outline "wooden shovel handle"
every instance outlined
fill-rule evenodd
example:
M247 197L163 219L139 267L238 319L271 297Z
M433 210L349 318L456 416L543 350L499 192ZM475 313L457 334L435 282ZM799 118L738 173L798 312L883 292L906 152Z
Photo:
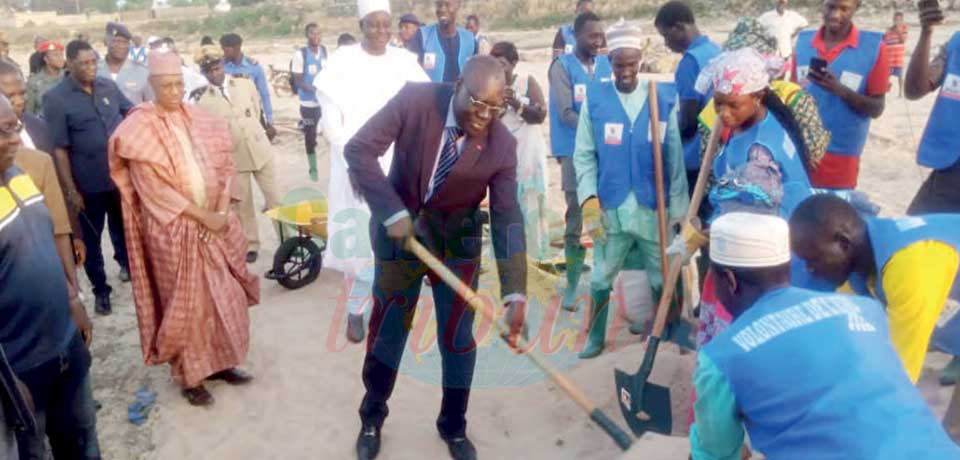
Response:
M656 199L659 239L660 261L666 261L666 257L668 233L668 225L666 212L665 185L662 148L660 136L658 95L656 82L651 80L648 87L648 96L650 111L650 132L653 148L654 169L656 192ZM667 280L668 271L667 265L661 262L661 279Z
M723 128L721 120L718 118L715 124L705 153L701 162L701 166L685 219L684 224L693 220L696 216L706 190L707 183L712 165L718 146L721 133ZM679 257L669 263L669 269L664 277L663 291L657 307L657 311L651 337L660 338L664 330L671 300L674 294L677 281L683 265Z
M476 292L474 291L419 242L413 238L407 238L405 245L406 249L415 255L462 298L466 301L473 313L480 315L486 320L491 322L500 334L509 333L509 329L495 319L495 315L484 303ZM517 344L517 350L527 350L524 354L570 397L589 414L594 410L595 406L584 393L564 376L539 353L533 350L528 350L529 344L523 337L518 337Z

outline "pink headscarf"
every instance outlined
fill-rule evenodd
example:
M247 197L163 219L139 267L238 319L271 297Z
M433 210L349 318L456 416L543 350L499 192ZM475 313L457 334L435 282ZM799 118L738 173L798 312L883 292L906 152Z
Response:
M700 75L696 85L698 91L705 94L711 89L718 93L736 96L755 93L768 87L774 69L783 69L783 60L774 56L766 56L751 48L742 48L737 50L724 52L710 62Z
M170 51L165 52L153 51L148 56L148 68L150 76L169 75L182 75L182 62L180 57L177 53Z

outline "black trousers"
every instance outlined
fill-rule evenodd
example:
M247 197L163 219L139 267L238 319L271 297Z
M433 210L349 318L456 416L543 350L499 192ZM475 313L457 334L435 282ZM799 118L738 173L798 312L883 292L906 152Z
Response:
M370 321L366 355L363 368L363 380L366 392L358 413L365 424L381 427L389 412L387 402L392 393L403 353L411 327L424 275L430 275L436 310L437 337L442 363L442 403L436 425L442 439L451 439L466 436L466 414L476 358L476 346L472 332L474 316L462 299L411 254L405 254L394 260L377 260L373 289L374 305ZM476 289L478 283L480 259L446 258L443 262L466 283Z
M47 446L48 440L52 457L57 460L99 460L101 456L97 435L95 403L92 394L89 370L92 359L78 332L68 346L59 356L25 372L20 372L19 377L31 392L35 408L34 414L37 424L37 432L17 432L18 444L21 460L43 460L49 457Z
M316 153L317 137L318 125L321 118L321 107L308 107L300 106L300 111L305 139L305 145L306 153Z
M945 169L933 171L924 182L907 210L909 215L918 215L936 213L955 213L960 212L960 160L953 165Z
M114 250L114 259L122 267L128 267L127 256L124 235L120 193L115 190L106 192L83 195L85 209L80 215L81 224L83 228L83 240L87 250L87 257L84 266L87 275L93 287L94 294L98 296L109 295L112 290L106 280L101 241L105 223L108 224L110 237Z

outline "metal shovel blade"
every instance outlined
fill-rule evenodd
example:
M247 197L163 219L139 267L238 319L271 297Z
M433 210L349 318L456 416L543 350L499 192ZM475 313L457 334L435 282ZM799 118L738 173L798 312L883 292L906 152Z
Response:
M669 388L647 382L648 375L628 374L620 370L615 370L615 380L620 407L625 420L635 436L639 437L650 431L666 435L670 435L672 431L672 410Z

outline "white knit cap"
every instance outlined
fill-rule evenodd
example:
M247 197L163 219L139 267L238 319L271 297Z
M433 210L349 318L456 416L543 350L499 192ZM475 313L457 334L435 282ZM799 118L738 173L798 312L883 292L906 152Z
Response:
M731 267L756 268L779 266L788 263L790 259L789 226L785 220L776 216L734 212L720 216L710 225L710 258L715 264Z
M390 4L389 0L358 0L357 5L359 19L362 19L372 12L380 11L391 12Z
M640 27L626 22L622 17L618 22L609 27L606 33L607 46L608 52L623 48L631 48L643 51L643 39Z

